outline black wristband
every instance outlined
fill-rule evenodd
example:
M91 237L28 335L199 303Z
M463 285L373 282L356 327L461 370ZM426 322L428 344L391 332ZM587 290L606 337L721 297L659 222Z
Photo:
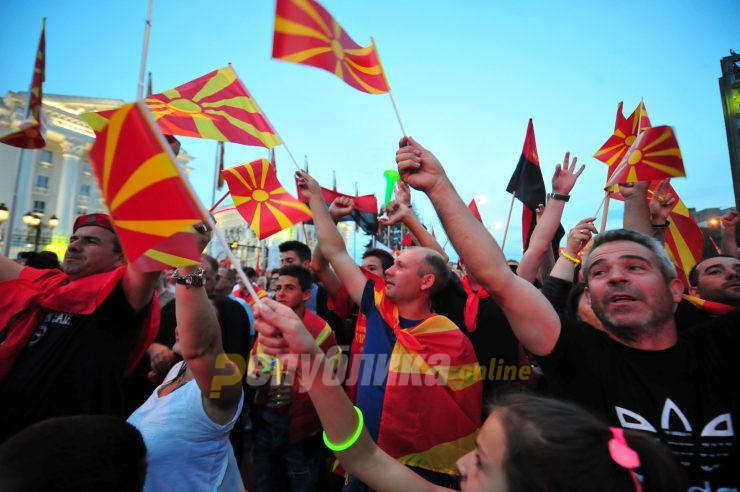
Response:
M651 227L655 229L661 229L668 228L670 225L670 221L666 220L667 221L663 224L651 224Z
M559 200L566 202L570 200L570 195L561 194L557 193L551 193L549 198Z
M172 278L176 283L185 285L188 287L201 287L205 285L205 280L204 269L199 268L194 272L187 275L180 275L179 271L177 270L173 273Z

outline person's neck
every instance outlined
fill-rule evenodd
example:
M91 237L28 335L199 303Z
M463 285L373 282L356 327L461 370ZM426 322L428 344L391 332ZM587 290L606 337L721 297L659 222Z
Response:
M294 309L294 311L302 321L304 317L306 310L305 304L302 304Z
M662 324L664 325L653 335L645 336L636 340L626 340L618 337L607 330L608 335L614 340L630 348L647 351L656 351L668 349L672 347L676 344L678 337L675 321L672 317Z
M427 317L431 312L431 302L427 296L396 303L398 310L399 316L411 320L419 320Z
M228 297L232 292L232 290L218 290L214 289L213 294L219 296Z

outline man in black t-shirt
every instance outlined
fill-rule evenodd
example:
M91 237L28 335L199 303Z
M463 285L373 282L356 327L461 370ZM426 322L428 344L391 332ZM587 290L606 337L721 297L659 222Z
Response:
M132 349L140 356L144 348L142 328L144 319L150 319L148 313L159 272L142 273L127 265L121 247L108 216L103 214L89 214L77 218L62 265L64 274L25 268L0 255L0 287L7 306L3 306L4 315L17 311L17 315L0 325L3 372L0 380L0 442L32 423L51 417L75 414L108 414L124 416L121 383L125 369L134 365Z
M401 176L408 184L427 193L435 208L455 249L483 286L502 308L515 334L526 349L540 359L550 388L556 394L579 402L599 413L612 424L653 433L673 449L675 455L687 470L693 490L736 490L740 484L740 471L737 467L740 444L734 430L740 418L740 367L735 360L740 340L740 310L716 318L707 325L678 334L674 313L684 288L662 246L653 239L636 232L623 230L609 231L598 236L584 260L585 294L606 331L598 332L588 325L561 320L546 298L532 285L512 274L497 243L470 212L457 194L436 157L411 138L404 137L396 156Z

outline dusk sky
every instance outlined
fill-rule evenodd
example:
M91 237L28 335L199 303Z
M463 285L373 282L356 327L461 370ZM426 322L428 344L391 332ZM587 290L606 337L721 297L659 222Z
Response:
M591 156L612 133L617 102L622 101L627 116L643 98L653 125L674 126L688 176L672 183L689 208L726 207L734 204L727 143L718 84L721 58L740 48L740 1L599 2L384 0L369 2L325 0L321 3L359 44L367 45L373 35L406 131L439 157L463 199L485 197L479 206L485 223L499 240L504 232L491 226L504 224L511 196L504 190L520 155L528 119L533 118L541 166L548 190L555 165L568 150L587 166L564 212L564 228L595 212L601 200L607 167ZM274 0L154 0L147 69L153 73L154 93L169 89L231 63L300 164L307 154L310 171L324 186L331 187L332 170L336 171L339 191L353 195L356 181L362 194L384 195L383 171L395 167L394 156L401 133L388 96L363 94L323 70L271 59ZM47 58L44 93L132 100L136 97L147 1L35 1L5 0L0 5L3 28L0 32L0 93L28 90L42 17L47 17ZM183 148L193 156L191 182L205 205L210 206L216 142L183 137ZM265 148L226 144L226 167L268 155ZM415 191L411 196L423 221L445 240L427 197ZM277 148L278 175L285 188L294 194L293 167L283 146ZM507 255L517 257L521 247L520 206L516 204L506 248ZM610 207L610 227L621 224L621 205Z

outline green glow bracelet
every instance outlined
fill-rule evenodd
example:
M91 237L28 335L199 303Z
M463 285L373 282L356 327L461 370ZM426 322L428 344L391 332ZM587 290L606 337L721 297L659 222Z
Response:
M353 406L358 416L358 425L351 437L341 444L335 444L330 442L324 430L323 435L323 440L328 449L335 452L340 452L346 450L356 443L363 429L364 423L363 415L360 409L357 406Z

